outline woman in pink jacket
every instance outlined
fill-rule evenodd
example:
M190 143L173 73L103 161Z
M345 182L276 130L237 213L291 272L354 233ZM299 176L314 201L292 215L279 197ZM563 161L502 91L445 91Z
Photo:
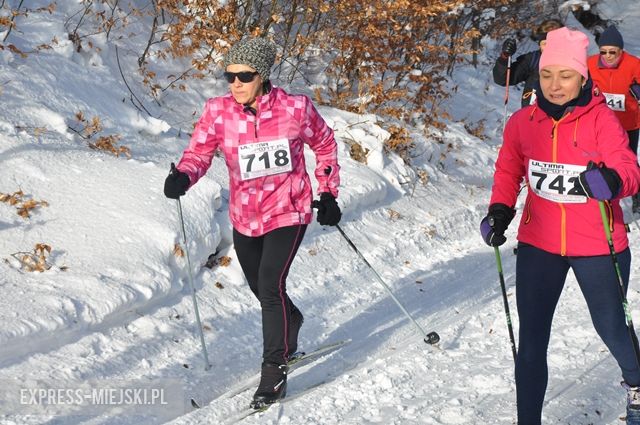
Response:
M216 149L222 150L228 170L230 189L229 212L233 229L233 240L238 259L251 289L260 302L262 311L263 357L260 382L251 406L257 408L274 402L286 395L287 361L296 350L298 333L304 318L287 294L286 277L312 216L312 186L305 166L304 145L309 145L316 157L315 173L320 197L317 220L321 225L337 225L342 215L336 200L339 182L339 166L337 160L337 148L333 133L306 96L289 94L270 83L269 76L276 57L276 46L263 38L250 38L233 45L224 59L225 75L231 92L223 96L209 99L192 135L190 143L174 172L167 177L164 190L167 197L178 199L207 172Z
M626 290L631 260L619 199L637 192L640 184L640 174L635 153L630 150L626 133L600 93L595 95L587 69L588 38L578 31L561 28L548 33L546 47L540 59L539 97L535 103L516 112L506 124L503 145L498 155L488 215L481 221L480 232L488 246L500 246L506 241L504 233L515 214L514 208L523 177L527 187L527 196L518 231L518 252L516 268L516 291L519 320L519 343L515 369L518 419L519 424L540 424L548 373L546 357L554 311L563 288L568 271L572 269L587 303L595 329L618 362L628 396L627 423L640 424L640 369L635 352L637 341L627 327L616 275L606 239L598 201L606 201L613 240ZM587 167L593 162L599 167Z

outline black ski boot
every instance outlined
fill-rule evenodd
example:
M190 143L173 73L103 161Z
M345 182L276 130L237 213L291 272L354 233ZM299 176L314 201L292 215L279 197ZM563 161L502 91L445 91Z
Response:
M289 330L288 337L289 359L297 352L298 344L298 337L299 331L304 321L304 318L301 312L296 307L291 313Z
M259 409L280 400L286 396L287 378L288 366L269 362L265 362L262 364L260 385L254 395L250 407L254 409Z

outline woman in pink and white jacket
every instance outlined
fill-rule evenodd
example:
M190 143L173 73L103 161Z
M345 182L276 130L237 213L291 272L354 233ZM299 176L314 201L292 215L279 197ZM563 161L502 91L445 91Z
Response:
M264 347L261 380L252 403L255 408L275 402L286 395L287 361L297 348L297 337L304 318L287 294L286 277L312 216L312 186L305 164L304 145L308 145L314 152L316 159L315 175L319 186L317 191L320 196L317 220L321 225L336 225L342 216L337 201L340 168L337 161L337 147L333 133L307 96L288 94L280 88L271 85L269 77L276 55L276 45L263 38L248 38L233 45L224 58L225 75L231 92L223 96L209 99L192 135L190 142L175 170L167 177L164 190L167 197L178 199L207 172L216 149L222 150L228 170L230 189L229 212L233 229L233 240L238 259L251 289L261 304Z

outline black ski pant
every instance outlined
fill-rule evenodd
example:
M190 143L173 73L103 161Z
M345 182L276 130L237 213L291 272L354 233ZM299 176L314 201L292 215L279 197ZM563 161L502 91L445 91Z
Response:
M236 253L240 264L251 290L261 303L262 314L263 348L263 361L279 364L286 364L289 355L288 338L291 313L297 309L287 294L286 279L291 265L303 238L307 225L295 225L276 229L258 237L249 237L241 234L234 229L233 238Z
M629 139L629 145L632 151L637 154L638 144L640 133L640 129L636 129L632 130L628 130L627 132Z
M548 379L547 352L554 313L569 269L573 270L588 307L592 322L597 332L618 363L625 381L632 386L640 385L640 369L635 355L633 343L625 319L617 277L610 255L582 257L568 257L550 253L529 245L520 243L518 247L516 267L516 289L517 309L520 323L518 349L515 372L517 396L518 425L541 425L541 414ZM626 294L630 272L631 254L628 248L617 254Z

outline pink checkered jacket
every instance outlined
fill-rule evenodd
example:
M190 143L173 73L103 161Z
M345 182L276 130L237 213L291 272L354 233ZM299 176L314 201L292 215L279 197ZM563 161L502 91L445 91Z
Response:
M312 192L310 179L305 167L304 144L308 144L314 152L316 159L315 175L319 184L317 193L329 192L338 197L339 167L337 160L337 147L333 132L317 111L309 98L303 95L291 95L274 86L269 93L257 98L257 116L236 102L230 93L224 96L209 99L192 135L189 145L176 168L188 175L192 186L205 174L211 164L214 153L219 147L224 155L229 174L230 186L229 213L233 227L242 234L248 236L259 236L281 227L310 223L312 218Z

